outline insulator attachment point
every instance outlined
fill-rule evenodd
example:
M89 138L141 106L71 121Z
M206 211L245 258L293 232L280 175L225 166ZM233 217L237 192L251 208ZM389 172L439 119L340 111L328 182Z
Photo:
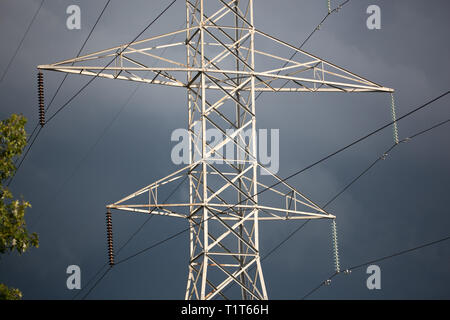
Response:
M408 137L404 139L399 142L406 143L410 141L412 139Z

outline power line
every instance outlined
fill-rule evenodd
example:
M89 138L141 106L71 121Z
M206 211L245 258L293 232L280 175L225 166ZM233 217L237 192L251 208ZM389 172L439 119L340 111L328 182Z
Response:
M92 78L84 85L65 103L45 122L49 123L58 113L66 107L88 86L97 78L99 74L105 70L112 62L116 59L114 58L98 73ZM129 43L127 45L121 52L123 52L134 42L146 31L170 8L177 0L173 0L152 22L148 25ZM25 157L24 157L21 162L19 166L16 170L14 174L9 181L8 186L12 182ZM31 148L31 144L26 153L27 155ZM39 130L36 136L37 137L41 130ZM106 8L109 2L108 2L105 7ZM37 139L35 137L33 141ZM102 15L104 11L103 9Z
M339 273L334 273L326 280L322 282L317 286L306 294L306 295L301 298L301 300L305 300L307 298L322 287L322 286L327 284Z
M88 86L116 59L112 59L103 69L92 78L82 87L64 104L47 120L47 123L51 121L56 115L68 105ZM155 19L133 40L121 51L123 52L135 41L154 23L178 0L173 0ZM347 0L327 14L318 25L319 27L328 17L328 16L337 11L351 0ZM96 26L101 16L104 12L110 1L108 1L102 11L93 28L89 34L78 54L79 55L83 49L93 30ZM8 185L12 182L23 161L31 148L31 144L23 158L9 182ZM47 108L48 109L52 103L54 99L58 93L68 74L66 74L54 95L50 103ZM317 26L310 35L304 40L299 49L305 44L318 29ZM289 61L284 64L286 65L298 52L294 52ZM36 126L32 133L36 131L37 126ZM257 100L260 96L261 92L256 98ZM39 130L37 134L38 136L41 130ZM32 141L36 140L36 138Z
M412 139L416 137L439 127L450 122L450 119L440 122L425 130L419 132L405 139L401 140L399 144L395 144L385 151L381 157L379 157L373 162L356 177L349 183L339 192L326 203L322 208L326 208L339 197L355 183L371 169L381 160L384 160L389 153L402 142L407 142ZM310 220L308 220L301 225L296 229L287 237L268 253L263 259L264 260L291 238L294 234L301 230Z
M43 127L39 128L38 132L27 149L19 164L14 173L10 179L7 184L7 187L9 187L13 180L17 172L23 163L31 148L35 142L40 133L42 129L42 128Z
M309 41L316 32L316 31L320 30L320 26L324 23L331 14L336 13L351 0L347 0L342 3L332 10L330 8L330 3L328 3L328 9L329 9L327 13L324 17L308 36L301 44L297 49L301 50L305 44ZM310 220L307 220L298 227L287 237L263 257L261 259L262 262L266 259L274 252L286 242L296 233L302 229ZM296 50L290 57L282 66L281 68L286 67L298 53ZM260 92L255 100L258 99L263 92ZM276 73L278 74L282 71L280 70ZM281 87L284 87L288 81ZM325 204L324 208L327 206Z
M40 132L42 128L41 126L36 134L37 135L33 138L34 133L35 133L39 126L39 122L38 121L28 139L28 143L32 138L33 141L28 147L17 168L15 172L8 182L8 186L10 185L26 157ZM102 10L96 21L91 29L89 33L78 52L77 57L80 55L95 29L104 13L109 4L111 0L108 0ZM66 74L61 82L58 87L52 98L47 106L46 111L48 111L60 90L66 79L68 74ZM46 0L42 0L41 7L42 3Z
M149 247L129 257L118 262L119 265L120 263L128 260L140 254L141 253L145 252L145 251L155 247L160 244L173 238L178 236L178 235L182 233L178 233L176 234ZM282 182L292 177L293 176L291 176L287 178L282 180L276 184L274 185L277 185ZM248 198L243 201L250 199L250 197L246 197ZM376 132L373 133L369 135L369 136L376 133ZM301 172L294 174L296 175L300 173ZM355 143L362 141L360 140ZM344 149L340 151L342 151L346 149L347 148ZM388 125L390 126L392 123ZM368 136L364 138L364 139L368 137ZM325 160L327 159L323 159L323 161ZM381 130L385 128L380 129ZM107 270L106 274L108 272ZM348 146L349 147L352 145Z
M105 4L101 12L90 31L87 37L83 43L79 51L78 52L76 57L78 58L86 45L96 27L104 13L106 9L110 3L111 0L108 0ZM64 77L53 96L48 105L46 110L47 112L60 90L66 79L69 74L67 72ZM75 62L73 62L72 65L73 66Z
M178 233L170 237L151 246L151 248L155 247L176 237L186 231L182 231L184 232ZM299 48L303 47L304 45L312 36L318 29L319 28L315 28L311 34L303 42ZM126 242L124 246L129 243L136 233L138 233L142 228L148 221L149 220L146 220L131 238ZM138 252L138 253L120 261L117 264L124 262L141 253L142 252ZM88 285L99 273L107 264L106 262L102 267L94 276L90 281L89 279ZM346 4L349 0L347 0L337 8L332 11L331 13L335 12L341 7ZM323 23L330 14L329 12L322 21L321 21L319 25ZM292 60L296 54L298 52L296 52L291 56L290 60ZM149 250L149 248L146 248L145 251ZM108 269L106 273L110 270ZM120 251L123 247L119 250ZM287 61L286 64L288 63Z
M125 108L131 100L143 83L139 83L129 97L127 101L107 127L94 145L88 152L80 163L81 164L88 155L95 147L106 133L114 122ZM118 255L143 228L153 217L151 214L127 240L117 251ZM89 287L90 283L94 280L103 269L103 268L109 264L106 262L87 283L85 287ZM163 201L163 203L167 202L170 198L178 189L184 182L188 178L187 174L186 176L178 185L172 192L167 199ZM94 285L84 297L83 295L84 300L90 293L98 284L103 277L108 273L111 268L109 268L105 273ZM72 300L76 299L76 298L81 291L80 291L72 297ZM166 48L163 50L163 54L168 49ZM150 214L156 209L156 208L151 210ZM175 35L171 38L173 39ZM74 172L77 170L75 168Z
M53 197L56 197L64 188L75 175L76 173L89 156L92 153L114 123L119 117L120 115L130 103L137 92L144 83L140 82L136 86L125 102L120 109L113 118L103 130L102 132L95 142L88 150L75 167L71 174L61 185L58 189L58 193ZM166 52L167 48L162 51L162 56ZM38 221L42 215L42 214L35 220ZM148 72L143 76L145 77L150 72ZM174 35L172 39L176 36Z
M96 27L104 13L109 4L111 0L108 0L102 10L100 14L94 24L89 33L78 52L76 57L79 57L84 48L91 36ZM45 110L47 112L53 103L55 99L63 85L68 76L68 73L66 73L63 78L56 90ZM39 122L37 122L29 138L29 141L39 126ZM71 64L74 65L74 62Z
M327 11L327 13L321 21L313 30L309 35L301 44L298 48L296 49L301 50L303 47L320 28L323 23L328 19L328 17L334 13L336 13L350 1L351 0L347 0L342 3L332 10ZM281 69L282 69L286 67L298 53L298 51L294 51L294 52L286 62L282 65ZM264 92L262 91L260 92L259 92L255 99L256 101ZM285 87L289 82L291 80L288 80L282 85L280 89ZM279 75L282 71L280 70L275 74Z
M40 4L28 26L18 46L15 51L6 68L0 80L0 83L2 83L11 66L15 59L22 46L25 39L31 28L43 5L45 0L42 0Z
M373 162L357 176L340 191L334 196L325 204L321 207L324 209L327 207L339 197L371 169L380 161L385 159L391 151L401 143L405 143L418 136L428 132L450 122L450 118L446 120L438 123L428 128L410 136L400 141L400 143L394 144L391 147L385 151L381 157L379 157ZM260 259L263 261L273 254L276 251L309 223L312 220L307 220L298 227L293 231L284 239L273 248L265 255ZM255 269L253 265L249 270Z
M402 143L408 142L416 137L426 133L450 122L450 119L447 119L436 124L428 128L408 137L393 145L383 153L381 157L379 157L349 183L337 194L324 205L324 209L326 207L334 201L343 193L349 188L358 180L363 176L371 169L380 161L384 160L388 156L391 151Z
M381 157L379 157L374 161L365 169L349 183L339 192L324 205L324 208L331 204L333 202L339 197L355 183L374 167L378 162L385 159L385 158L389 153L391 151L399 144L395 144L385 151Z
M351 0L346 0L335 8L336 9L331 10L330 1L328 3L328 12L324 17L308 36L301 44L297 49L301 50L305 44L309 41L316 32L316 31L320 30L320 26L324 23L331 14L337 12ZM304 227L311 221L307 220L298 227L282 241L270 251L260 260L263 261L269 257L273 253L285 243L294 235ZM297 55L298 51L294 51L294 52L286 62L282 65L281 69L285 68L291 61ZM260 92L255 99L256 101L264 92ZM281 88L283 88L290 81L286 81ZM230 288L230 287L235 284L234 282L228 287L224 291ZM281 70L279 70L276 74L280 74ZM253 265L250 269L251 270L255 268ZM323 208L327 207L325 205ZM292 197L291 200L292 202Z
M130 95L127 100L113 118L104 129L100 135L94 143L80 160L77 164L74 169L70 175L61 185L58 189L58 193L53 196L56 197L58 195L75 175L84 162L94 150L106 134L111 127L128 105L136 92L140 88L137 86ZM35 219L36 223L42 217L42 213Z
M149 247L144 249L137 253L119 262L123 262L128 260L135 256L145 252L160 244L162 244L172 239L177 237L183 233L189 230L189 228L188 228L184 230L183 230L176 234L154 244ZM334 12L337 12L339 7L340 8L350 1L351 0L347 0L340 5L336 8L330 13L328 13L319 25L324 22L329 15ZM305 39L299 49L308 41L315 32L317 28L310 34L310 36L306 39ZM247 197L247 198L238 203L229 209L231 209L235 207L235 206L240 204L251 198L251 197ZM271 187L266 188L254 195L252 197L258 195L258 194L263 192L270 188L274 187L273 186L269 186ZM295 53L291 56L290 61L297 54ZM289 178L281 180L277 185L282 182L283 182ZM258 99L261 93L255 98ZM290 62L286 62L285 64L286 64Z
M336 13L350 1L351 0L347 0L343 2L342 3L332 10L327 12L327 13L321 21L316 27L304 41L300 46L299 49L301 49L312 36L319 30L322 25L328 18L331 14ZM299 51L295 51L289 60L292 60L298 52ZM289 62L289 61L285 63L284 68Z
M322 159L310 166L282 180L274 185L275 186L312 167L324 161L338 153L343 151L361 141L366 139L372 135L384 129L388 126L392 125L394 121L381 128L375 131L360 139L349 145L326 157ZM133 255L118 262L117 264L124 262L146 251L174 238L190 229L188 228L171 236L155 244L140 251ZM411 114L425 107L429 104L441 98L450 92L446 92L446 93L435 99L429 102L406 115L395 121L398 121ZM265 189L256 194L256 195L263 192L268 189ZM248 197L242 201L245 201L251 197ZM348 0L344 4L350 1ZM274 186L268 187L270 188Z
M450 119L448 119L446 120L441 122L429 128L419 132L413 135L406 139L412 139L418 136L428 132L434 129L450 122Z
M395 257L414 251L443 242L449 240L450 240L450 236L447 236L447 237L431 242L420 245L416 247L404 250L390 255L375 259L355 266L348 268L348 270L354 270L362 267L368 265L386 260Z
M326 156L315 162L294 173L279 181L267 187L262 189L258 192L251 196L248 196L240 202L229 208L231 209L245 201L266 191L302 173L323 162L334 156L363 141L390 126L394 123L399 121L407 117L441 99L450 93L450 91L446 92L418 107L407 113L396 120L392 121L360 138L349 144Z
M289 178L284 179L276 184L276 185L282 182L287 180L288 179L292 177L292 176L287 177ZM56 114L57 113L62 109L62 108L58 110L49 120L51 120ZM296 175L300 173L301 172L294 174ZM247 199L244 200L246 200L250 198L249 196ZM97 77L99 74L96 75L96 76ZM257 194L261 193L263 192L260 192ZM124 261L121 261L118 263L122 262ZM101 73L104 69L100 72ZM327 159L322 160L324 161ZM177 0L173 1L175 2ZM106 65L105 69L107 67ZM89 81L88 85L90 83ZM84 89L83 87L82 90ZM64 105L63 108L65 107ZM176 234L175 236L177 236ZM140 254L139 252L138 254ZM347 0L347 2L348 2L348 1ZM108 65L109 65L109 64L108 63ZM77 92L77 94L78 94L78 93ZM70 104L70 101L69 102ZM399 118L399 120L400 120L400 119ZM397 121L398 121L398 120L397 119ZM383 127L383 129L384 129L384 128ZM359 141L358 140L358 142L359 142ZM349 147L350 147L350 146L349 145ZM345 150L345 149L344 148L344 150ZM343 151L343 150L342 149L342 151ZM322 162L322 161L321 160L321 162ZM264 189L264 191L265 191L265 190ZM131 258L131 257L130 256L130 258ZM106 273L105 272L105 274L106 274ZM103 279L103 276L102 277ZM92 289L91 288L91 290L92 290Z
M150 217L146 219L142 225L136 230L122 246L118 251L118 253L140 232L145 225L145 224L154 216L150 215ZM189 175L189 173L187 173L180 183L176 186L176 187L163 202L163 204L167 202L178 190L181 186L187 179ZM156 209L156 207L152 209L149 214L150 214Z
M139 83L135 88L128 98L126 102L108 125L94 144L78 164L74 170L72 174L62 185L59 189L61 191L74 175L81 165L89 155L95 148L112 125L130 102L139 89L144 83ZM128 245L128 244L143 228L149 221L153 217L151 214L140 226L128 239L118 250L117 253L120 253L124 247ZM105 263L94 275L87 283L84 287L88 287L91 283L98 275L108 264L106 261ZM187 175L183 180L172 193L174 193L181 185L187 177ZM72 298L73 301L82 291L78 291ZM167 49L166 47L162 52L162 56ZM171 196L170 195L163 203L167 201ZM172 39L176 36L174 35Z
M187 229L182 230L166 238L155 243L150 246L143 249L121 260L114 264L116 265L120 264L129 260L141 254L158 246L175 238L179 236L189 230L191 228L187 228Z
M297 49L301 49L306 43L320 27L331 14L337 11L351 0L347 0L331 11L324 17L318 25L302 43ZM183 230L182 232L179 232L170 237L158 242L147 248L143 252L139 252L120 261L116 263L116 265L123 262L127 261L132 258L140 254L177 237L187 231ZM309 220L304 223L294 232L283 241L270 251L267 255L262 258L262 261L267 258L287 241L297 232L305 226L309 221ZM139 232L152 216L149 217L138 229L132 236L118 251L118 254L123 247L127 245L135 235ZM87 286L95 279L100 272L108 263L106 262L88 282ZM293 59L298 52L296 50L289 59L283 66L283 68ZM258 99L262 92L255 98ZM101 281L97 281L94 287L100 282ZM105 274L109 272L110 268L105 272ZM85 297L91 292L93 287L89 292ZM73 297L74 300L78 294Z
M341 148L325 157L317 161L312 164L307 166L291 175L270 186L266 187L262 189L254 195L245 199L229 208L231 209L245 201L268 190L281 183L286 181L291 178L305 171L310 169L315 166L345 150L358 143L368 138L386 128L390 126L395 121L392 121L387 124L377 129L357 140L351 143L346 146ZM183 233L189 231L190 227L182 230L176 233L175 234L155 243L148 247L143 249L120 261L117 264L124 262L153 248L177 237ZM407 113L396 120L397 122L409 116L442 98L450 93L448 90L447 92L431 100ZM207 219L202 221L203 222L207 221L214 217L213 215ZM219 213L226 213L225 210Z
M369 264L375 263L381 261L394 257L429 246L445 241L450 239L450 236L442 239L429 243L410 249L398 252L391 255L380 258L358 265L349 268L346 270L353 270ZM353 180L340 192L327 203L327 205L333 201L349 188L353 184L360 178L365 174L378 162L385 159L389 152L393 150L393 149L400 144L395 144L385 152L382 157L377 158L374 162L359 175ZM419 136L446 124L450 122L450 119L447 119L436 124L424 130L418 132L400 141L401 142L407 142ZM324 281L305 295L302 299L307 298L324 285L328 283ZM330 280L339 273L335 273L327 280Z
M112 266L110 266L103 274L95 283L94 286L92 286L89 290L82 298L83 301L92 291L101 281L112 268Z
M444 93L433 99L418 107L397 119L396 121L392 121L381 127L360 138L349 144L328 155L308 166L288 176L280 181L265 189L252 196L255 196L265 191L269 188L273 188L281 183L286 181L319 164L323 162L345 150L374 135L395 123L405 118L426 107L444 97L450 93L450 90Z
M110 65L117 59L115 58L114 58L104 67L93 77L84 85L65 103L47 120L47 123L51 121L56 115L66 107L88 86ZM119 55L128 49L129 46L134 42L144 33L163 15L177 0L173 0L160 14L141 31L134 39L125 46L118 55Z
M94 80L98 77L98 75L106 69L114 60L114 58L94 77L86 84L73 96L48 119L47 123L56 116L56 114L64 108L77 96ZM122 51L123 52L157 21L177 0L173 0L159 15L136 36ZM108 129L112 124L131 99L136 92L140 86L137 86L129 98L128 101L122 108L113 120L107 127L104 131L91 150L96 146ZM93 27L87 38L83 44L78 54L78 57L86 44L93 31L104 12L110 1L108 1L105 5L99 17ZM150 216L135 232L118 251L119 252L124 248L145 225L153 216ZM21 161L16 171L19 169L35 141L40 132L42 128L41 126L38 131L31 144ZM65 76L56 92L51 101L51 104L59 91L66 78ZM94 287L100 282L109 270L109 268L97 282ZM12 181L15 175L9 180L8 186ZM83 297L83 299L91 292L93 288ZM96 274L88 283L97 276L99 272L96 273ZM175 190L174 193L184 181L184 179L180 184ZM103 266L99 271L100 271L105 267ZM37 127L35 127L34 133ZM49 104L47 111L50 106ZM80 163L85 159L83 159ZM76 294L74 298L77 296Z
M393 258L398 256L406 254L420 249L438 244L442 242L450 240L450 236L434 241L430 242L408 249L394 253L390 255L371 260L364 263L347 268L346 271L351 271L362 267L368 265L378 262ZM328 285L333 278L342 273L334 273L326 280L322 282L317 286L306 294L306 295L302 297L302 300L306 299L318 290L324 285Z
M155 206L148 214L150 215L140 226L125 242L117 251L118 255L131 241L143 228L154 216L150 214L157 208ZM185 176L180 182L162 203L163 204L167 202L178 190L188 177L188 173ZM90 284L98 275L104 268L108 263L109 262L105 262L105 263L97 272L87 283L85 287L89 287ZM82 299L85 299L94 288L98 285L100 281L97 281L94 285L89 291ZM104 276L112 268L111 266L99 280L101 280ZM80 291L71 299L73 300L76 298L81 291ZM121 262L124 262L122 261L118 261L120 262L114 264L116 265Z
M87 288L97 277L104 268L104 267L108 265L108 262L105 262L101 268L95 273L93 277L90 278L86 284L86 285L83 286L83 288ZM83 289L81 289L73 296L71 300L75 300L80 293L81 293ZM93 288L90 289L88 295L92 290L92 289L98 285L99 281L98 281L94 284ZM111 265L110 267L106 272L109 272L109 269L111 269ZM104 276L100 277L103 278Z

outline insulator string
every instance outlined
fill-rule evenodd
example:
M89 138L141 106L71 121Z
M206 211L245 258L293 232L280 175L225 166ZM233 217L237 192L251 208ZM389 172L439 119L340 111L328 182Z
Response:
M112 219L111 212L108 210L106 214L107 234L108 254L109 261L109 265L112 266L114 265L114 253L113 240L112 223Z
M39 111L39 124L40 124L42 128L45 124L45 111L44 102L45 104L44 97L44 87L43 74L40 70L38 73L38 91Z
M396 116L396 109L394 95L395 94L391 93L391 112L393 124L393 135L394 141L397 145L399 143L398 130Z
M333 219L332 222L332 232L333 250L333 254L335 266L335 270L337 274L338 273L340 272L340 263L339 256L338 245L337 232L336 219Z

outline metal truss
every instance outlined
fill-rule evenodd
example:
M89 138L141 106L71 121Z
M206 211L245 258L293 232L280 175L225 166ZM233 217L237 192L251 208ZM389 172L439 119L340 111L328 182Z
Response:
M188 98L189 165L107 206L106 208L186 219L190 226L190 250L189 271L185 299L200 299L227 298L223 291L233 283L237 284L242 299L268 299L260 258L259 237L259 221L311 219L334 219L335 216L325 211L303 194L259 163L257 157L255 92L393 92L393 90L377 84L297 48L255 28L253 16L254 0L186 0L186 28L158 36L48 65L40 65L39 69L186 88ZM185 200L174 203L161 203L158 195L187 175L190 190ZM220 141L213 141L208 135L209 128L217 130L225 137ZM260 183L257 170L263 170L271 180L266 184ZM281 57L293 51L297 52L295 61ZM256 42L268 51L255 49ZM262 198L257 191L268 189ZM100 67L112 59L115 63Z

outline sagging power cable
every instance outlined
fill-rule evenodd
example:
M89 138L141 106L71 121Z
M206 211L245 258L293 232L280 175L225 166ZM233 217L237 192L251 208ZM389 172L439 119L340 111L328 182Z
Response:
M391 151L399 145L399 143L405 143L410 141L418 136L428 132L444 125L450 123L450 119L447 119L436 124L424 130L422 130L394 144L389 148L379 157L366 168L334 196L321 207L324 209L326 208L331 204L353 185L355 183L367 173L380 161L385 160L387 156L391 153ZM262 262L268 258L275 252L308 224L312 220L307 220L294 230L284 239L273 248L265 255L261 259ZM335 273L339 273L341 271L340 267L339 258L336 254L338 248L334 248L335 269ZM335 241L333 238L333 245L337 244L337 238ZM248 269L250 270L254 269L254 266ZM336 232L333 232L333 237L335 236Z
M25 159L41 131L41 130L45 123L45 114L49 109L59 92L66 79L68 74L66 74L57 89L46 108L44 110L44 98L43 77L41 71L37 74L42 76L38 76L39 97L39 119L34 128L31 134L27 139L28 147L21 159L19 158L15 161L16 169L13 175L10 179L7 185L8 186L11 184L17 172L20 168ZM95 29L104 13L109 4L111 0L108 0L102 10L95 23L91 29L89 33L78 52L77 57L80 55ZM19 159L20 159L20 163L17 165ZM42 7L42 3L45 1L42 1L41 5ZM36 133L36 136L33 135Z
M66 103L62 104L52 116L48 118L47 123L54 119L57 114L65 108L80 94L102 73L105 69L115 61L114 57L110 62L84 85L70 98L68 99ZM173 0L160 14L141 31L133 40L126 45L124 49L121 50L122 53L145 32L177 1L178 0ZM29 147L26 152L15 172L8 183L8 187L13 180L16 174L30 150L34 142L41 131L40 127L36 135L33 139L33 143ZM35 129L33 132L37 131Z
M312 168L334 156L342 152L377 133L390 126L395 122L392 121L362 137L330 154L294 173L281 180L270 186L263 188L254 195L245 197L242 201L230 207L228 210L232 209L236 206L251 198L264 192L290 179L295 176L300 174ZM191 228L186 228L182 230L141 250L118 262L117 264L122 263L162 244L177 237L185 232L189 231ZM450 93L450 90L444 93L407 113L396 120L397 122L407 117L441 99ZM213 215L206 219L201 222L207 221L216 216ZM219 212L220 213L226 213L226 210Z
M401 251L385 256L375 259L353 266L346 269L343 273L347 275L352 271L359 268L386 260L399 256L415 251L431 246L450 240L450 236L447 236L438 240L422 244L418 246L408 249ZM332 274L329 278L322 282L317 286L301 298L301 300L304 300L310 296L322 287L326 285L330 285L332 279L338 275L343 274L342 273L336 273Z

